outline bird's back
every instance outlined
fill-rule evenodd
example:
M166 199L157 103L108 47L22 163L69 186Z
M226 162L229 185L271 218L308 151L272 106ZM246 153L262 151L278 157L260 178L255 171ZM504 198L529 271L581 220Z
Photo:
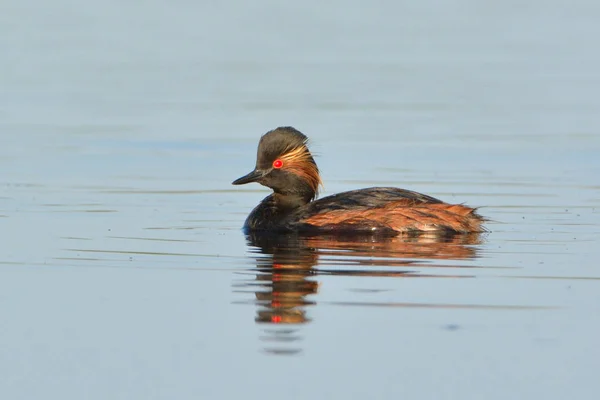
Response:
M373 233L387 235L394 235L404 232L453 232L458 233L481 232L483 218L477 214L475 209L462 205L447 204L433 197L407 190L388 187L377 187L344 192L313 201L298 209L291 215L287 222L290 229L309 233L330 232Z

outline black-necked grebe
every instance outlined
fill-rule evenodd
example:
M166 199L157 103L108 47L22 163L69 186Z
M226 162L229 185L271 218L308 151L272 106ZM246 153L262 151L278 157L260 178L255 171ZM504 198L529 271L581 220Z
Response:
M472 208L458 204L448 204L430 196L407 190L390 187L376 187L344 192L316 200L321 179L318 168L307 146L308 137L292 127L280 127L262 135L258 148L256 166L252 172L234 181L234 185L256 182L273 189L273 193L265 198L250 214L244 224L245 231L294 232L313 234L325 233L395 235L403 233L436 232L441 233L459 233L482 232L484 219Z

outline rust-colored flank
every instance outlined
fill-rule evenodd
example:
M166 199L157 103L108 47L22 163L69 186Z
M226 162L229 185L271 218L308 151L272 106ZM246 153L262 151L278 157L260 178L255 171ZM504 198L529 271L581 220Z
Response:
M397 200L377 208L358 210L335 210L325 213L320 213L308 216L304 222L317 227L327 227L333 230L337 224L345 224L351 230L352 225L361 226L365 224L373 223L377 226L386 226L398 232L417 231L430 232L442 229L459 232L476 232L481 230L481 218L478 218L473 209L466 206L442 203L434 204L423 203L417 204L410 200Z
M321 180L318 168L307 146L308 137L291 127L281 127L262 135L258 148L256 167L252 172L237 180L233 184L256 182L273 189L273 193L265 198L249 215L244 226L245 231L286 232L296 232L314 235L322 233L359 234L377 234L392 236L404 233L434 232L447 233L463 233L482 232L484 219L473 208L459 204L448 204L430 196L403 189L390 187L376 187L345 192L315 200Z

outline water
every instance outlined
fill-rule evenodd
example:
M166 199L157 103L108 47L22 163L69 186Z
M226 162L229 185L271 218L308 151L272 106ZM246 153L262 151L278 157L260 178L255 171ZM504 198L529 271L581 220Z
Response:
M600 238L600 106L599 5L594 1L479 4L474 2L363 3L197 2L77 2L5 1L0 18L0 341L0 395L9 399L320 398L597 398L600 273L598 262ZM245 237L239 229L248 212L269 192L260 186L232 187L229 182L252 169L259 135L279 125L293 125L311 137L325 184L324 194L374 185L394 185L477 207L489 219L490 234L442 242L426 238L380 242L285 238L278 242Z

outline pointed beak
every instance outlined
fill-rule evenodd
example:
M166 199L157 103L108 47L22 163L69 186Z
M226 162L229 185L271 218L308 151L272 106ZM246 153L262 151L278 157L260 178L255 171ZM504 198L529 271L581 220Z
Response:
M240 185L258 181L263 177L264 177L265 173L264 171L256 170L257 169L254 170L248 174L232 182L233 185Z

